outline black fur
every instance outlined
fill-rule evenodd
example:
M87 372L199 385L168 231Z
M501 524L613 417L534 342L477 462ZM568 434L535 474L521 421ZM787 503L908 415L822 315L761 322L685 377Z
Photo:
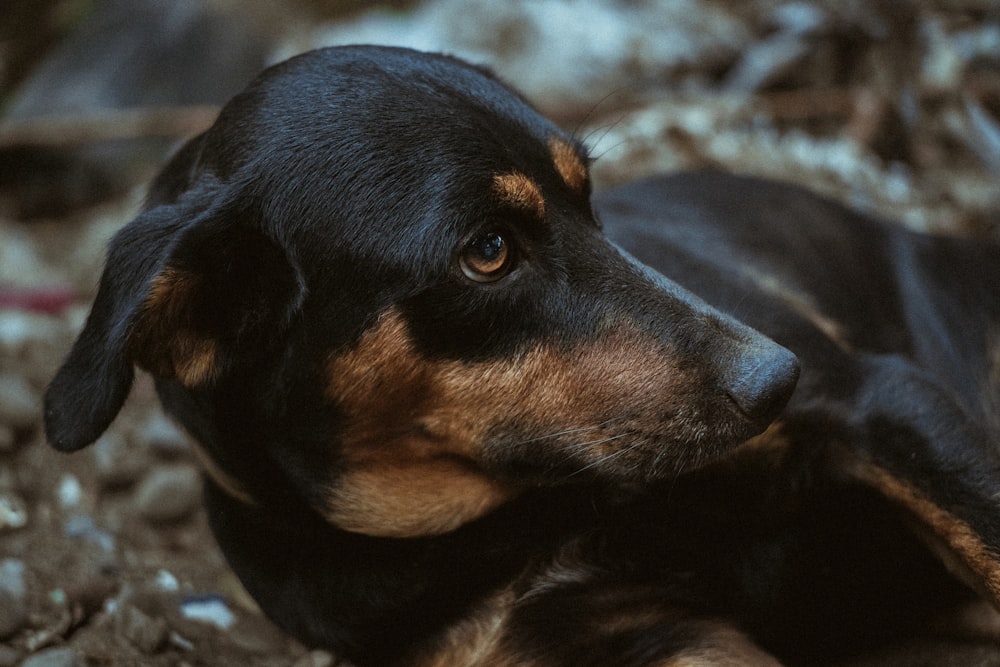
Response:
M920 236L860 215L793 187L716 173L656 177L591 197L582 147L486 71L446 57L374 46L316 51L271 68L225 108L213 128L184 147L154 183L146 211L115 237L92 315L46 395L46 428L54 447L75 451L105 431L126 398L136 365L154 374L162 403L192 434L215 464L205 497L212 528L230 564L270 618L307 644L326 646L361 665L459 664L466 644L482 643L483 664L570 665L652 665L699 656L703 664L764 663L765 651L791 664L824 664L886 647L928 631L928 622L977 597L1000 599L1000 463L997 410L1000 405L1000 250L992 243ZM457 500L456 525L438 528L434 502L396 535L363 523L371 506L398 497L422 507L424 489L395 468L423 455L410 442L435 449L427 470L469 474L473 491L514 490L486 510L470 511L442 477L441 508ZM484 232L501 234L511 251L509 273L482 281L463 273L462 256ZM592 416L579 429L546 430L539 420L575 410ZM445 448L441 413L470 433L459 450ZM466 633L462 620L495 619L496 635ZM441 396L460 399L480 391L456 416ZM359 471L385 479L371 496ZM399 440L399 458L383 454ZM338 374L357 372L346 388Z

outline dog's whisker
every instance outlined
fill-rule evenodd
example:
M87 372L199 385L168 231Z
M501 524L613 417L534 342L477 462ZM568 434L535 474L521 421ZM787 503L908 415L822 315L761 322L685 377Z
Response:
M632 444L620 450L613 452L590 463L580 468L574 472L568 475L568 477L572 477L594 467L623 455L640 446L642 443L641 441ZM608 438L611 439L615 439L618 437L622 437L628 434L623 434L623 436L616 436L616 438Z
M578 121L572 132L573 136L579 136L580 129L595 116L598 109L611 99L627 90L624 86L613 89L606 94L590 107L586 114ZM591 137L602 128L599 126L593 129L586 136L579 138L583 144L588 144ZM623 114L621 118L610 126L612 128L621 122L625 117Z
M618 421L622 421L626 417L613 417L593 425L583 426L546 434L520 441L514 444L517 446L548 440L567 435L579 434L604 428ZM581 445L594 444L592 443L579 443Z
M630 431L598 439L573 443L562 448L563 453L567 455L567 458L576 454L579 450L613 441L636 434Z
M603 424L573 428L538 436L518 442L517 445L523 445L555 438L562 436L596 430L602 427Z

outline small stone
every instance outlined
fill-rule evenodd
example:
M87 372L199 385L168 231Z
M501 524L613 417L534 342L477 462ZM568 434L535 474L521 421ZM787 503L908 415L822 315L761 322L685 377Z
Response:
M157 572L154 581L154 586L156 590L168 593L177 593L180 589L180 584L175 575L168 571L162 569Z
M65 474L60 479L57 488L56 493L59 504L64 509L70 509L78 506L83 498L83 489L77 477L71 474Z
M81 664L78 660L75 652L71 648L61 647L42 651L28 657L21 663L21 667L77 667Z
M13 558L9 558L0 562L0 591L4 591L20 597L25 597L27 594L27 589L25 581L25 573L26 569L23 561Z
M332 654L322 650L314 650L299 658L293 665L293 667L332 667L336 664L336 660Z
M93 448L93 453L98 480L105 489L110 489L126 487L132 485L146 472L148 465L145 456L134 447L130 446L127 440L117 432L111 430L96 441Z
M168 638L171 647L175 648L181 651L188 652L193 651L196 647L192 641L175 631L171 631ZM186 665L188 663L179 663L182 665Z
M178 521L186 518L200 505L201 495L201 479L196 469L188 465L172 465L156 469L143 480L136 492L136 503L140 516L152 523L166 523Z
M27 509L23 500L13 494L7 493L5 494L0 494L0 532L8 530L13 530L22 528L27 525L28 521Z
M116 544L115 536L106 530L99 528L91 517L85 515L72 517L66 521L64 528L65 536L82 540L87 543L97 546L106 553L110 553L114 551Z
M2 373L0 377L0 422L15 431L33 428L41 420L41 399L38 393L21 377L8 373Z
M151 449L158 455L165 458L175 458L188 451L188 439L184 432L171 420L162 413L157 412L144 424L137 434L140 442Z
M118 616L117 632L146 654L152 654L157 652L165 646L169 633L169 627L167 622L163 617L153 618L131 605L126 605Z
M235 621L235 616L226 603L221 597L214 595L192 595L185 598L181 605L181 614L184 618L212 625L222 630L229 630Z

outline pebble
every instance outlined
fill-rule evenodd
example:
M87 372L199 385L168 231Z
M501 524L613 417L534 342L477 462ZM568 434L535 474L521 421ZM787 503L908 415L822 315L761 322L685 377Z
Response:
M180 611L184 618L212 625L222 630L227 630L231 628L235 620L235 616L226 603L221 597L213 595L194 595L185 597L181 605Z
M188 440L186 434L169 418L158 411L152 415L139 430L137 434L139 440L143 445L147 446L158 455L165 458L175 458L188 451Z
M34 427L41 420L41 396L22 377L8 373L1 373L0 378L0 423L5 425L14 430L26 430Z
M96 441L92 450L95 464L96 473L101 486L106 490L127 487L137 482L147 472L148 464L145 456L130 445L126 438L116 431L109 431Z
M25 503L17 496L10 493L0 494L0 532L9 530L13 530L25 527L28 522L28 515Z
M25 576L26 568L24 562L18 559L13 558L9 558L0 562L0 591L5 591L20 597L25 597L27 594L27 587L25 581Z
M161 617L153 618L131 605L125 605L117 617L117 632L146 654L152 654L165 647L170 631L167 621Z
M28 657L21 663L21 667L77 667L81 664L72 648L61 647L45 650Z
M83 489L81 484L76 476L68 473L60 478L56 491L56 495L60 506L64 509L70 509L78 506L83 498Z
M100 548L104 553L109 554L114 551L116 544L115 536L107 530L99 528L92 517L84 515L69 518L64 525L64 534L68 537L82 540L87 543L92 544Z
M21 356L28 347L42 340L47 341L57 341L63 334L66 328L59 321L51 317L14 309L0 309L0 351L8 352L12 356Z
M201 479L197 470L191 465L176 464L157 468L144 478L136 492L135 501L139 514L150 523L166 523L179 521L188 517L201 503Z
M175 575L168 571L161 569L156 574L153 584L155 589L167 593L177 593L180 589L180 584Z

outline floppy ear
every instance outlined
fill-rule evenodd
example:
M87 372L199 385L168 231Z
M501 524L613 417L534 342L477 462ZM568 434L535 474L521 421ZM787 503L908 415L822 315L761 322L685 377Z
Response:
M154 207L124 228L114 237L93 309L70 354L48 388L45 399L45 426L49 441L55 448L69 452L90 444L99 437L117 415L130 390L136 365L158 378L174 380L189 388L211 386L237 363L240 353L285 330L305 294L299 274L280 244L247 224L249 216L211 212L191 216L175 205Z

